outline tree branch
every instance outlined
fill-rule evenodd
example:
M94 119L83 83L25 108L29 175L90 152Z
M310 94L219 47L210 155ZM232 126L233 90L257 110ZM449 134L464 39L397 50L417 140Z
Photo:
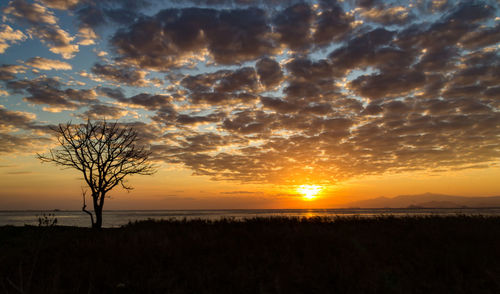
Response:
M131 127L122 127L116 122L108 124L105 120L92 122L88 120L83 124L60 124L56 127L51 128L55 133L60 146L49 150L49 155L37 154L37 158L43 163L48 162L65 167L74 168L81 172L86 183L90 188L97 220L94 221L92 213L86 209L85 194L83 190L83 204L82 211L88 213L91 217L93 224L100 223L100 215L106 194L119 184L126 190L133 189L124 183L126 177L136 174L145 175L150 175L156 172L156 167L149 162L150 151L144 146L139 144L139 133Z

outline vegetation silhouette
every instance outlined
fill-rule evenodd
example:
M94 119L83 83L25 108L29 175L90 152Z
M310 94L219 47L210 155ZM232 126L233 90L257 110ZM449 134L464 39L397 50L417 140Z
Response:
M0 293L18 293L13 285L24 285L24 292L51 293L259 293L500 293L500 249L500 217L462 216L424 217L259 218L238 221L225 219L216 221L192 220L143 221L116 228L93 229L60 226L52 227L0 227ZM47 235L39 245L32 241L39 239L38 235Z
M55 214L56 213L45 213L43 212L39 215L37 215L38 225L39 226L44 226L48 227L52 226L56 226L58 222L57 218Z
M139 144L138 132L134 128L120 126L117 122L109 123L104 120L100 121L91 121L89 118L85 124L72 124L71 122L51 128L55 133L60 146L50 150L48 155L37 154L37 158L43 162L48 162L68 168L74 168L81 172L86 183L90 189L95 219L92 213L86 209L87 205L85 201L86 192L82 190L83 198L82 211L90 215L92 227L98 229L102 228L102 212L105 198L108 192L118 185L129 191L132 187L125 185L124 181L127 176L135 174L144 175L150 175L156 172L155 166L149 162L150 152L145 145Z

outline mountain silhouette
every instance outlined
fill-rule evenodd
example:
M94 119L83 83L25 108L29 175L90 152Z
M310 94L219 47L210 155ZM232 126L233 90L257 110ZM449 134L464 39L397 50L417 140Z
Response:
M371 199L357 201L351 202L346 205L348 207L371 208L415 208L419 207L424 208L457 208L468 207L472 208L493 207L500 207L500 196L480 197L471 197L447 195L442 194L424 193L425 194L411 195L400 195L392 198L386 197L379 197Z

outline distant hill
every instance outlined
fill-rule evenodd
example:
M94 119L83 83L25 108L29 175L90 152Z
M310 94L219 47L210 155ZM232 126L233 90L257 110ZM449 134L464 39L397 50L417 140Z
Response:
M424 208L454 208L469 207L473 208L488 207L500 207L500 196L482 197L472 197L456 196L439 194L425 193L426 194L412 195L402 195L391 198L386 197L382 197L352 202L345 205L347 207L372 208L415 208L419 207Z

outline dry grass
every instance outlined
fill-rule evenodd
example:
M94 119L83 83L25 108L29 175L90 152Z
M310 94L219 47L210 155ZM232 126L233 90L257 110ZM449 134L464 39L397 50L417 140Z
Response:
M121 228L98 231L83 228L63 227L0 227L0 292L9 293L500 293L500 217L455 216L451 217L383 217L371 219L349 218L259 218L242 221L224 220L212 222L203 220L185 221L146 221L130 224Z

